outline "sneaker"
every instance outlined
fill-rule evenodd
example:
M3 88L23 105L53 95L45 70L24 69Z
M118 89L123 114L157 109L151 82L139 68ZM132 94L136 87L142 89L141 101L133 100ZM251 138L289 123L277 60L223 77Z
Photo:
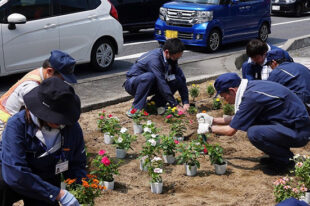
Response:
M272 175L283 175L288 173L293 169L295 164L294 165L294 161L290 161L289 163L285 164L277 162L274 162L273 160L273 164L270 164L266 165L266 169L267 169L269 174Z

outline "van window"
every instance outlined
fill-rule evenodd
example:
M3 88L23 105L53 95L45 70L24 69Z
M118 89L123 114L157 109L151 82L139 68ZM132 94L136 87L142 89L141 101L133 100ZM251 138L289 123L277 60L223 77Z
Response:
M27 19L27 21L35 20L50 17L51 8L51 4L50 0L10 0L12 1L7 1L9 2L2 7L4 7L5 17L7 18L10 14L14 13L18 13L24 15Z
M89 10L95 9L101 4L101 0L88 0L89 9L91 9Z
M88 5L87 0L59 0L58 3L60 7L60 12L63 16L63 14L67 14L79 12L88 10Z

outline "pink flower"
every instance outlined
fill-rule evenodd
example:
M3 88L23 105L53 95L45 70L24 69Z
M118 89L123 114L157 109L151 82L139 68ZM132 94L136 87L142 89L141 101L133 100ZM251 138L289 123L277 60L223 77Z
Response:
M296 166L300 168L301 166L302 168L303 164L302 162L298 162L297 161Z
M107 152L105 150L101 150L97 153L102 156Z
M100 117L101 120L105 118L104 117L102 114Z
M307 192L309 190L305 187L303 186L299 189L303 192Z
M192 120L189 121L191 125L193 122Z
M170 119L172 116L172 114L170 114L166 116L166 119Z
M180 111L178 111L178 115L180 116L184 114L184 112Z
M109 166L111 162L110 161L108 158L109 157L103 157L101 161L105 166Z
M112 116L112 114L109 114L108 117L111 118Z
M293 188L292 190L294 193L298 193L299 192L297 188Z
M105 113L105 110L102 110L102 113Z
M176 144L179 144L179 141L178 140L174 140L175 145Z

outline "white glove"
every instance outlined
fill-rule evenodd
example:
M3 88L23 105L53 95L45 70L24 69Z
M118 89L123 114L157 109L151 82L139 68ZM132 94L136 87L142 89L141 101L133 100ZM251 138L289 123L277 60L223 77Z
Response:
M210 125L207 123L201 123L198 125L197 134L204 134L210 132L211 128L210 130Z
M66 190L64 190L65 192L65 194L61 197L60 202L62 205L63 206L79 206L79 202L78 201L71 193Z
M211 127L213 122L213 117L205 113L198 113L196 116L197 120L199 124L202 123L206 123L210 125Z

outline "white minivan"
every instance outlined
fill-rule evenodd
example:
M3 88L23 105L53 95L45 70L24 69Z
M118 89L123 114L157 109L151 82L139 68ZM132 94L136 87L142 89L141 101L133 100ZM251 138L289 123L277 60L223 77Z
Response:
M121 25L118 20L117 12L113 5L107 0L0 0L0 22L1 26L0 53L0 76L27 71L41 66L44 60L50 56L50 52L55 49L69 53L79 63L85 63L90 62L95 69L103 71L109 69L114 61L115 55L119 53L123 48L123 30Z

